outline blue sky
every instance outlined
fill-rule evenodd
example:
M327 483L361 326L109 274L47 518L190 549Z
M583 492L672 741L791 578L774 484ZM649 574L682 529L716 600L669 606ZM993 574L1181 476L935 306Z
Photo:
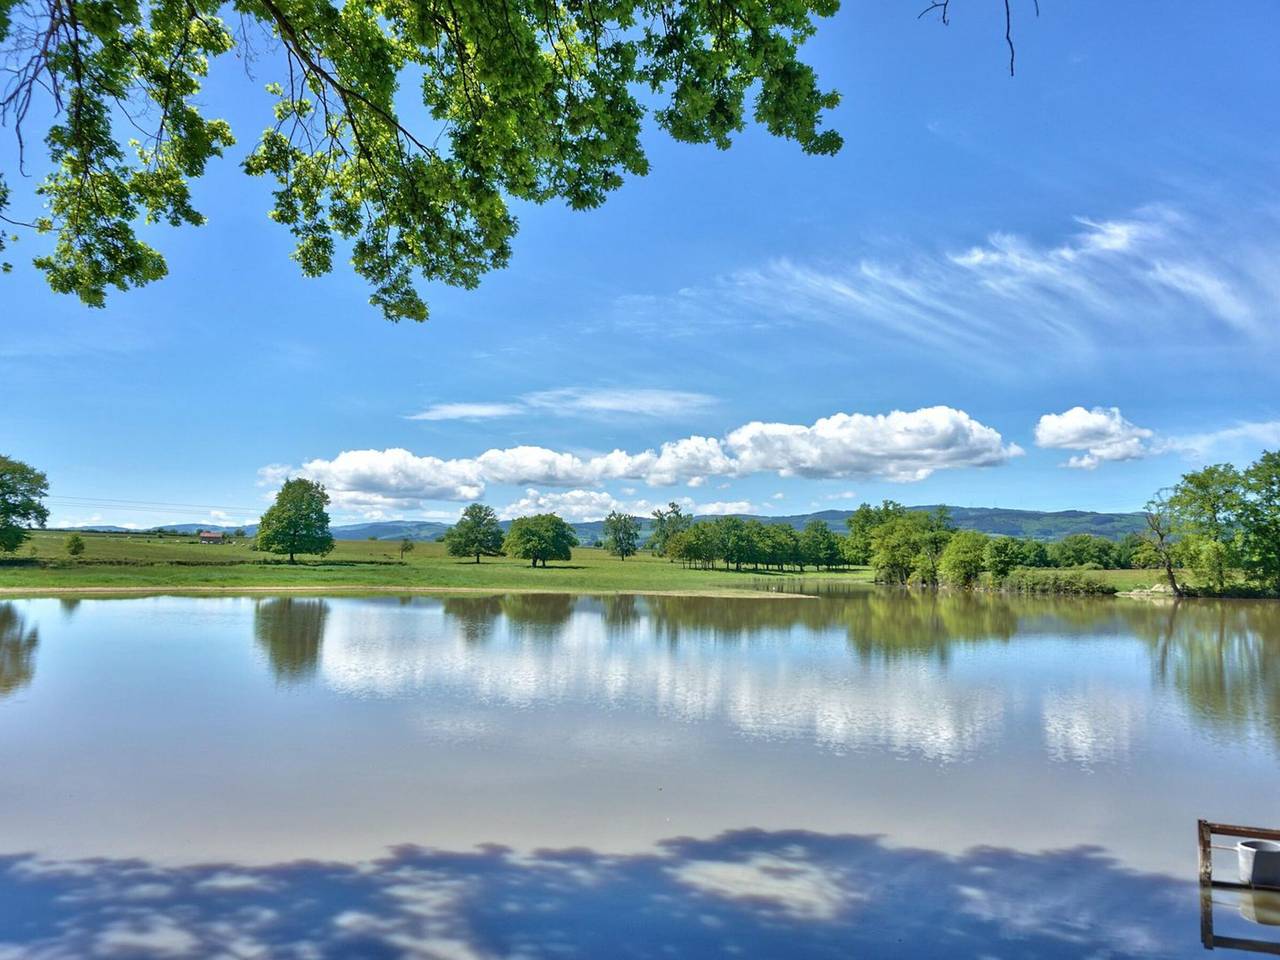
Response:
M27 236L8 253L16 269L0 280L0 450L48 471L54 524L254 520L281 474L300 471L327 482L338 518L450 518L477 496L508 514L551 508L577 520L678 499L700 509L786 514L879 500L1056 509L1132 510L1196 463L1248 460L1280 443L1280 305L1276 22L1272 4L1243 1L1226 18L1209 5L1142 6L1074 0L1042 0L1041 18L1015 6L1019 72L1009 78L998 4L957 6L950 26L916 20L913 6L848 2L805 49L824 83L845 97L829 121L847 140L839 156L823 159L749 128L730 151L676 144L654 129L645 138L652 169L592 213L523 205L511 265L472 291L425 287L433 318L425 325L385 323L345 265L322 280L303 279L289 259L290 237L266 220L269 184L243 177L237 163L269 116L267 63L249 81L234 61L214 65L207 112L229 118L241 142L196 189L207 227L149 232L168 258L170 277L93 310L50 292L28 261L44 241ZM30 181L17 178L8 136L0 160L15 190L14 215L31 214Z

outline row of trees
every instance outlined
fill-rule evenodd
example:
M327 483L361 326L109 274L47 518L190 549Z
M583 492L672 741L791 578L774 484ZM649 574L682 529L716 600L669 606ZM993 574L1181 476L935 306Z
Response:
M660 545L654 544L655 551L687 566L708 569L720 564L739 571L745 567L783 570L793 568L802 572L808 567L831 569L845 565L840 539L822 520L811 521L801 532L786 524L766 524L758 520L745 520L732 516L692 522L672 534L669 530Z
M443 537L449 556L473 558L478 564L482 557L507 555L530 561L531 566L546 565L549 560L571 560L571 549L579 543L572 527L556 514L543 514L519 518L513 521L505 535L494 510L487 505L476 503L468 506L456 524Z

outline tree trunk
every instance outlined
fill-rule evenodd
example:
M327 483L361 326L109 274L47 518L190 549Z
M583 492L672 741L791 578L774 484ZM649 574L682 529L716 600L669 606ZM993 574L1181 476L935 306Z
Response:
M291 564L295 564L295 560L294 553L291 551L289 555L289 561L287 561Z

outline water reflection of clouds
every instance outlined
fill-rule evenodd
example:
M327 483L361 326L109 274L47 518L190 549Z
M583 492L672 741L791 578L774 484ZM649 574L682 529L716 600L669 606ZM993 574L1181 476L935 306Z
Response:
M1129 691L1091 688L1081 690L1063 691L1048 691L1043 695L1042 711L1046 749L1051 760L1084 766L1123 760L1129 754L1137 731L1145 717L1144 707Z
M525 707L579 697L610 705L641 704L664 716L701 721L723 718L742 734L755 737L806 737L837 751L865 745L947 761L969 756L1003 727L1005 714L1026 694L1026 677L998 677L993 685L961 688L947 672L959 652L995 643L998 650L1012 637L1070 643L1132 638L1147 645L1159 685L1178 691L1192 718L1215 735L1280 740L1280 612L1275 604L1189 602L1176 605L861 591L836 601L538 595L346 602L330 611L324 600L260 601L255 616L258 639L269 651L278 679L305 679L321 656L322 634L330 636L322 670L328 685L358 696L401 696L431 686L449 687L480 701ZM1146 706L1141 695L1081 693L1070 687L1074 664L1064 664L1057 675L1042 676L1041 735L1052 760L1086 766L1120 759L1130 747ZM870 669L880 669L874 684L862 683Z
M321 674L327 684L350 695L398 696L424 689L445 689L469 701L519 707L573 700L614 707L635 705L681 721L722 721L742 735L757 738L802 738L835 750L878 749L945 763L965 759L1000 734L1005 697L995 686L939 683L935 665L922 661L900 661L872 671L850 669L848 653L837 637L762 639L731 657L717 644L685 644L675 648L614 636L606 619L593 610L573 614L559 628L552 643L536 642L498 622L490 642L478 645L456 630L442 629L433 616L417 621L398 616L361 617L359 607L335 609L323 651ZM458 733L475 737L482 732L470 719ZM448 738L447 720L426 722ZM645 618L640 615L637 636L645 636Z
M850 956L979 958L1188 957L1198 955L1193 884L1127 870L1089 848L1028 855L989 847L953 857L922 849L888 847L872 837L793 831L739 830L707 839L666 839L651 853L605 855L585 848L521 854L496 845L458 853L404 846L377 860L355 864L296 862L245 870L232 864L165 868L140 861L103 860L48 863L21 856L0 858L0 959L65 960L75 957L268 957L290 960L389 957L453 960L629 957L644 960L662 957L845 958ZM245 884L227 881L243 872Z
M756 904L765 912L775 912L794 919L829 921L848 911L853 904L868 897L865 892L850 888L843 873L808 861L802 848L793 847L776 853L755 853L741 860L691 860L672 867L670 873L680 883L714 897Z

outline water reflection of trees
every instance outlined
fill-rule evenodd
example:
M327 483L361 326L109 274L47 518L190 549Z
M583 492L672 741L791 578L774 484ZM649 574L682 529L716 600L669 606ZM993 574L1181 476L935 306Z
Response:
M286 682L295 682L309 678L316 670L323 641L329 606L325 600L316 598L278 597L257 600L254 609L254 625L255 639L265 651L277 679Z
M494 596L470 596L466 597L445 597L442 602L442 607L446 617L454 623L465 642L472 645L487 642L492 635L495 623L502 612L502 598Z
M1130 629L1149 643L1156 679L1181 694L1196 718L1223 732L1239 734L1262 728L1280 742L1280 604L1269 601L1187 601L1181 603L1126 610Z
M1094 639L1135 637L1149 645L1156 681L1180 693L1196 717L1224 731L1245 732L1263 727L1280 742L1280 604L1263 601L1190 601L1174 604L1071 598L1015 598L984 594L956 594L879 589L821 598L738 598L670 596L578 597L542 594L445 600L445 609L468 641L488 640L499 617L505 617L512 636L555 640L573 616L598 616L612 634L643 626L649 638L670 646L691 642L738 643L768 636L784 638L794 632L843 633L851 650L863 659L886 661L924 657L945 660L956 644L1006 643L1014 638Z
M8 696L31 682L34 674L34 656L38 641L38 631L36 627L29 627L15 604L3 601L0 605L0 697Z
M596 597L559 594L520 594L497 597L460 597L443 599L443 609L469 641L488 638L499 616L505 617L517 634L554 638L575 614L597 615L614 630L646 622L653 636L670 644L706 640L733 643L767 634L784 634L796 630L815 632L846 631L852 647L864 656L944 655L952 642L1006 641L1019 632L1078 633L1100 623L1108 633L1124 627L1109 607L1096 601L1036 600L981 594L941 594L931 591L865 590L838 598L743 598L623 595Z

